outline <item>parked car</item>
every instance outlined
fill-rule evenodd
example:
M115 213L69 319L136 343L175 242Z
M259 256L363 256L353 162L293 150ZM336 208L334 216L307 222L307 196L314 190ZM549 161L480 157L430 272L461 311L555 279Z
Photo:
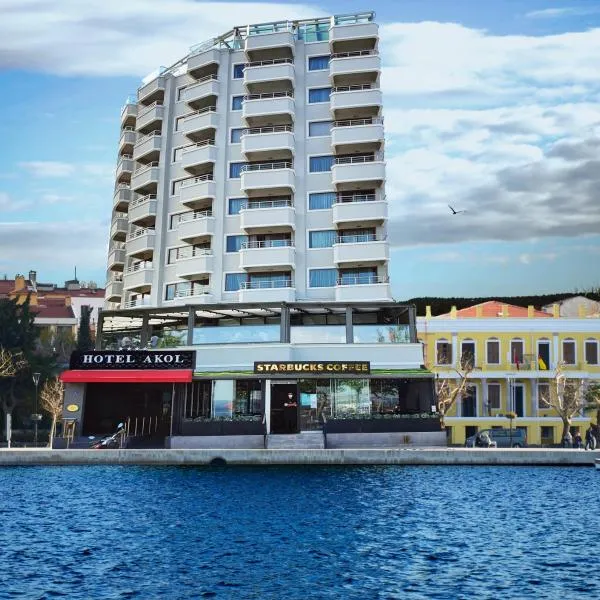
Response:
M483 430L472 436L466 439L466 447L477 447L476 440L477 436L483 433L487 433L492 441L495 442L498 448L504 448L515 447L519 448L526 447L527 443L525 431L520 429L513 429L511 430L503 428L489 429Z

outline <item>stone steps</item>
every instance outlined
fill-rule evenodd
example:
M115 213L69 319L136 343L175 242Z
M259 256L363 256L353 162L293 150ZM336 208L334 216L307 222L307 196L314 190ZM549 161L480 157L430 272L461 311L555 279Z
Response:
M269 434L267 438L267 449L324 449L324 439L321 431L315 432L303 432L295 434Z

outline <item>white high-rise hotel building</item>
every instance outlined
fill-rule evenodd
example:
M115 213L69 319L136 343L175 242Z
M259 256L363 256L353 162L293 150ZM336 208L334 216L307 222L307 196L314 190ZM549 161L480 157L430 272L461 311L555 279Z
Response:
M387 207L385 191L384 133L380 84L381 61L378 51L378 28L371 13L242 26L193 49L190 54L140 87L136 97L123 107L110 237L106 299L107 309L244 302L344 301L391 301L388 279Z

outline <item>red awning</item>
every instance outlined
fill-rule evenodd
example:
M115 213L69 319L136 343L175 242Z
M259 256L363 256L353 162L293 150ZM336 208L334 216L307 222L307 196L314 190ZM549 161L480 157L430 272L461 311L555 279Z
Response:
M193 372L190 368L183 370L68 370L63 372L60 376L61 381L67 383L172 383L187 383L192 381Z

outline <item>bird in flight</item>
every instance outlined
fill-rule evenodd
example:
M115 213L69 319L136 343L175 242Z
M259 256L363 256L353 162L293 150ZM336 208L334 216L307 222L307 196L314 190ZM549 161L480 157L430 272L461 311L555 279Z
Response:
M465 210L455 210L452 206L448 205L448 206L452 212L453 216L454 215L462 213L464 213L467 211Z

